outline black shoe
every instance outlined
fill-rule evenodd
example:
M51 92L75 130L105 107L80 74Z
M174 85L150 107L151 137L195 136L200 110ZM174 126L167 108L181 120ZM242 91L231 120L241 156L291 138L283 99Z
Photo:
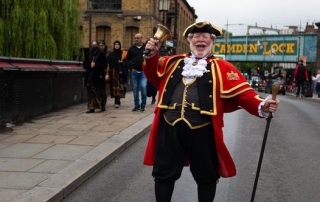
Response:
M152 100L151 103L151 105L155 104L156 100Z
M132 110L133 112L138 111L141 109L138 107L134 107Z
M141 106L140 111L143 112L145 111L145 106Z
M94 113L94 110L89 110L87 111L85 112L87 113Z
M102 112L106 110L105 108L102 108L101 111Z

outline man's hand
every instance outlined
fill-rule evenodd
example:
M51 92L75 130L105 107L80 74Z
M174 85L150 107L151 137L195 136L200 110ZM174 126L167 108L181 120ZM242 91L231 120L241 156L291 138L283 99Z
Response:
M276 111L278 108L280 102L281 101L277 99L275 100L269 99L265 101L264 105L261 106L261 109L262 111L267 113L272 112L272 113L276 112Z
M91 64L91 68L95 67L95 62L92 61Z
M108 81L110 77L109 78L109 74L106 74L105 76L105 80Z
M147 43L145 47L146 50L150 50L150 53L146 56L148 57L152 57L158 53L160 45L158 40L151 38L150 39Z

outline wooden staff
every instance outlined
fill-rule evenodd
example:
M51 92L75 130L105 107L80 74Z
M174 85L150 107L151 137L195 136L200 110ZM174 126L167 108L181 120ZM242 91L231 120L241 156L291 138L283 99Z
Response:
M254 202L254 199L257 186L258 182L259 176L260 171L263 157L268 134L270 123L273 116L271 112L270 112L266 120L267 120L267 122L264 135L261 151L256 174L253 190L251 200L251 202ZM276 97L279 91L280 85L279 83L274 83L272 86L272 100L276 100Z

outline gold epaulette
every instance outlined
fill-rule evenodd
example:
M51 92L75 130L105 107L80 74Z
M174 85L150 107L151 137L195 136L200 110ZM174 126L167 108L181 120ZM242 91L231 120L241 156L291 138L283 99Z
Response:
M188 55L186 54L176 54L178 55L170 56L164 56L160 58L158 64L158 68L157 73L159 77L162 77L170 68L174 66L175 62L180 59L184 58Z

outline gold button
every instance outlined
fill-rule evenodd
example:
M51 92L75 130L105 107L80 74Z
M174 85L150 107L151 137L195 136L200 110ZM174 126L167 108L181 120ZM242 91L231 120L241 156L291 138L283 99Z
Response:
M173 76L172 74L170 78L173 78Z
M210 112L213 112L212 108L211 110L210 108Z
M212 95L209 95L209 98L212 98Z
M209 80L209 83L212 83L212 80Z

